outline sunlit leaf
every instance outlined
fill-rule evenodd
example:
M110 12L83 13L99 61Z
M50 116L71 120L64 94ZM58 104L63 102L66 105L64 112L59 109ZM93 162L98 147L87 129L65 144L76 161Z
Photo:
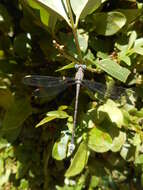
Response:
M121 148L125 142L126 140L126 133L122 132L120 132L118 137L115 137L113 140L113 144L111 148L112 152L118 152Z
M130 49L134 44L137 37L137 35L136 31L132 31L130 35L128 46L128 49Z
M75 0L70 0L72 8L76 16L76 26L78 23L79 19L81 19L85 17L89 14L90 14L98 8L101 4L101 0L77 0L79 1Z
M99 107L98 111L100 115L100 111L102 114L102 112L107 114L111 122L116 124L117 127L121 128L124 123L124 118L122 112L117 106L115 102L109 99L106 103L106 104L103 105Z
M64 70L66 70L74 68L75 64L76 63L71 63L69 64L64 66L57 70L55 71L58 72Z
M96 32L99 34L107 36L114 35L116 33L125 25L126 21L126 17L120 12L115 11L113 12L101 13L97 13L94 15L94 19L96 28Z
M3 4L0 4L0 31L4 32L8 31L6 32L9 32L12 26L12 19L7 9L6 10L7 6L6 8Z
M82 142L79 147L72 161L70 166L66 172L65 175L67 177L71 177L79 174L83 170L87 163L88 159L88 154L89 156L87 146L84 142Z
M138 54L143 55L143 38L140 38L136 40L133 48L134 52Z
M49 11L44 7L40 5L40 4L33 0L28 0L29 5L32 7L32 8L37 9L40 11L40 17L43 24L47 26L53 30L54 30L55 25L57 20L56 14L53 14L53 11L52 13L49 9Z
M110 59L105 59L101 60L97 65L97 62L93 62L96 63L97 67L101 68L103 70L109 74L110 75L119 80L123 82L127 82L126 81L130 73L130 71L126 68L121 66L114 61Z
M68 147L69 135L66 135L65 133L65 135L61 137L58 141L55 142L52 152L52 157L57 160L62 160L66 158L67 149Z
M65 6L66 4L61 0L55 0L57 1L53 0L46 0L48 1L42 0L35 0L35 2L39 4L41 6L42 6L48 10L55 12L57 15L57 16L59 15L65 19L70 26L69 18L68 20L67 10L65 10Z
M112 146L112 139L108 133L101 129L98 129L97 127L93 127L95 128L91 129L87 135L88 135L88 143L89 149L90 147L93 151L101 153L109 151Z
M45 118L40 121L40 122L35 126L38 127L47 123L55 119L64 119L69 117L69 115L64 111L61 110L65 108L66 107L61 108L60 106L59 109L56 111L51 111L47 113Z

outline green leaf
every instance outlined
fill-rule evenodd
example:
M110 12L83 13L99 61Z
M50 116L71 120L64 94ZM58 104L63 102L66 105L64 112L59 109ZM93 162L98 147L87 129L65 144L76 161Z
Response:
M111 148L111 149L112 152L116 152L120 151L121 147L122 147L126 140L126 133L125 133L121 131L120 130L119 136L114 138L113 140L113 144Z
M123 115L121 111L117 106L117 104L113 101L109 99L108 100L104 105L103 105L98 108L98 112L100 115L100 111L102 114L102 112L107 114L111 122L116 124L117 127L121 128L124 123L124 119Z
M61 110L63 108L59 107L60 108L56 111L51 111L46 114L48 116L46 117L39 122L35 127L38 127L47 123L55 119L64 119L69 117L69 116L66 112Z
M70 0L73 11L76 16L76 26L78 25L79 19L83 19L84 18L89 14L90 14L98 8L99 8L99 7L101 4L101 0L77 0L79 1L75 0Z
M13 99L12 93L7 89L0 89L0 107L2 107L6 110L8 110L10 107L14 100Z
M98 34L108 36L113 35L119 31L126 23L126 17L121 12L113 11L115 12L102 13L104 12L100 13L97 13L94 15L94 19L96 28L96 31Z
M134 161L135 157L135 147L131 146L132 145L125 143L127 144L125 144L122 146L120 154L123 159L129 162Z
M9 13L6 8L6 6L3 6L1 3L0 6L0 31L1 31L5 33L5 32L9 32L11 28L10 28L12 25L12 19Z
M65 7L66 4L64 2L66 1L60 0L55 0L57 1L53 0L45 0L47 1L43 0L35 0L35 2L39 4L39 5L44 7L45 8L49 11L49 10L52 11L57 14L57 16L59 15L66 20L66 22L70 25L69 19L67 14L67 10L65 9L66 5Z
M136 40L133 48L134 52L138 54L143 55L143 38L140 38Z
M57 109L62 111L67 109L69 107L65 105L63 105L61 106Z
M64 66L57 70L55 71L58 72L63 70L67 70L73 68L74 68L75 64L75 62L74 64L73 62L69 64Z
M15 54L21 57L21 58L25 58L29 55L27 54L30 53L32 47L31 46L30 40L27 36L27 35L23 33L24 34L20 34L15 37L14 42L14 50Z
M35 126L36 128L41 126L42 125L43 125L57 118L55 117L57 116L49 116L47 117L46 117L43 119Z
M85 53L87 51L88 43L88 38L89 38L87 33L85 33L85 31L81 29L80 29L78 30L77 31L78 39L81 51Z
M56 141L53 148L52 153L52 157L57 160L62 160L66 158L66 155L68 146L68 142L70 138L69 139L69 135L66 135L66 134L59 139L61 140Z
M63 119L69 117L69 116L66 112L61 110L56 110L58 111L51 111L46 114L48 116L55 116L57 118Z
M2 129L2 133L8 140L13 142L17 137L19 134L21 130L22 125L27 118L32 114L32 109L28 100L26 99L16 99L12 104L8 111L6 113L3 122Z
M128 49L132 48L132 47L134 44L137 37L137 35L136 31L132 31L130 35L128 46Z
M105 152L109 151L112 146L112 139L108 133L96 127L93 128L93 130L92 128L88 134L88 144L89 148L96 152L102 153Z
M88 160L88 155L89 157L87 146L84 142L82 142L79 147L72 161L70 166L66 172L65 175L67 177L72 177L76 175L77 175L82 172L82 171L86 165Z
M131 66L131 61L130 57L121 53L119 53L118 56L119 59L124 62L129 66Z
M94 62L97 66L98 67L106 72L113 77L123 82L127 82L126 81L128 77L131 72L126 68L122 67L114 61L110 59L105 59L101 60L99 63L96 61Z
M118 9L116 10L124 14L127 20L127 24L126 22L127 25L134 21L137 17L140 17L138 16L142 14L140 10L138 9Z
M34 0L28 0L29 5L33 8L36 9L37 9L41 12L40 13L41 22L45 25L52 29L53 32L57 19L57 18L56 14L53 14L53 12L49 11L39 4Z
M140 154L135 161L136 164L143 164L143 154Z

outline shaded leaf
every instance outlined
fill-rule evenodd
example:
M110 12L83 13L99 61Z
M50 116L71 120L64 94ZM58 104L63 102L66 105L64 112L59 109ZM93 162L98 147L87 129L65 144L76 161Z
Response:
M30 105L28 100L26 99L16 99L9 109L6 113L3 121L2 128L2 133L8 140L13 142L17 137L19 134L20 133L23 122L32 114L32 109Z
M125 145L121 148L120 156L121 155L123 159L129 162L130 162L134 161L135 157L135 147L131 146L132 145L125 143L127 144L123 144Z
M13 101L13 97L11 92L7 89L0 89L0 106L4 108L6 110L8 110L8 107L9 109Z
M0 5L0 31L5 32L7 31L8 33L10 30L11 25L12 27L12 19L10 15L5 7L5 5L4 7L1 3Z
M31 50L31 45L30 40L27 36L26 34L20 34L16 36L14 40L14 50L15 54L21 57L22 58L26 58L26 57Z

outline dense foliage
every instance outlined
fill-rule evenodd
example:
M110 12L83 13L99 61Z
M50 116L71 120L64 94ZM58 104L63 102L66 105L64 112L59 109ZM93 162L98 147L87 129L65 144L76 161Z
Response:
M118 190L143 190L143 98L143 79L142 75L143 71L143 1L128 0L34 0L1 0L0 3L0 189L5 190ZM76 130L76 145L73 154L70 154L69 149L73 124L73 117L75 97L75 86L71 87L59 94L56 90L40 89L44 96L43 98L39 98L34 94L34 89L23 84L22 80L25 75L35 74L55 76L74 77L75 72L74 65L77 63L83 63L87 65L87 69L85 74L85 78L103 83L109 87L119 85L126 89L122 97L112 100L108 98L105 94L94 93L84 88L81 89L78 116L78 124Z

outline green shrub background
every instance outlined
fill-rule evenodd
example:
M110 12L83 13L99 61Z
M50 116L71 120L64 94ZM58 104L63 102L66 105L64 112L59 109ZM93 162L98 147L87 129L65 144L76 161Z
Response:
M46 91L47 96L41 99L33 96L34 88L26 86L22 83L23 76L34 74L56 76L74 77L75 72L74 64L79 61L72 31L67 20L59 15L51 9L38 3L34 0L1 0L0 3L0 189L5 190L116 190L143 190L143 104L142 100L143 96L143 6L142 1L130 0L108 0L96 1L98 7L94 10L90 12L84 17L80 16L80 20L77 28L78 38L81 49L82 58L87 67L85 78L103 83L108 85L112 84L121 86L127 89L132 87L136 93L131 91L126 101L124 96L120 101L107 100L96 98L94 94L83 88L81 89L79 105L78 122L76 133L76 148L72 155L68 155L68 147L71 137L71 133L73 121L75 94L75 87L70 87L65 91L58 95L43 89L43 95ZM74 12L79 11L81 3L77 0L72 0ZM56 44L52 42L55 40Z

